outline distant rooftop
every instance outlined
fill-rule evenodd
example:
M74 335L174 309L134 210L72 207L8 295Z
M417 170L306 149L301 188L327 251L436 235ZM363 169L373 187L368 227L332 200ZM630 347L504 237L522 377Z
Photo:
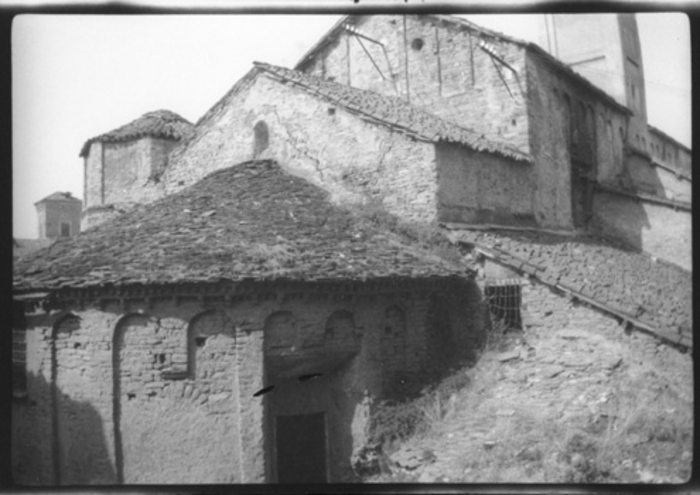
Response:
M56 192L36 202L35 205L39 204L46 201L62 201L83 202L79 199L74 197L71 192Z
M67 238L16 263L14 269L14 286L16 291L87 287L232 281L357 281L384 279L442 279L467 277L466 270L461 263L443 258L431 250L416 245L406 235L386 231L377 227L370 221L331 204L326 191L286 172L274 161L265 160L242 163L213 173L191 186L148 205L140 205L126 213L73 237Z

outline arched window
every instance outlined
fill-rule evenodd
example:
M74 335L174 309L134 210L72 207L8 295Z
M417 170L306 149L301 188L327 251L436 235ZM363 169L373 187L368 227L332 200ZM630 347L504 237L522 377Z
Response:
M355 329L355 325L352 313L344 310L339 310L330 315L327 321L324 333L324 345L328 347L354 347L358 345Z
M235 350L235 331L232 323L225 313L218 311L209 311L198 315L192 319L188 328L188 375L194 379L210 377L215 372L215 367L231 357Z
M265 322L264 327L265 350L270 351L290 348L296 345L297 341L297 324L296 319L292 313L288 311L279 311L269 315Z
M254 141L253 158L257 157L264 151L268 148L269 144L269 132L267 124L263 121L260 121L255 124L253 131L254 131Z

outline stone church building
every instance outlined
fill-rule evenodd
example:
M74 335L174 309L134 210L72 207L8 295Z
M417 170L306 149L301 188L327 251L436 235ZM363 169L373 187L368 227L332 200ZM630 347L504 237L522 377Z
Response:
M83 232L17 262L14 273L16 370L22 375L13 406L13 468L16 481L29 484L334 482L353 481L352 458L366 444L374 400L401 395L406 384L420 384L449 357L475 358L494 316L524 331L531 325L568 325L572 317L644 331L671 345L692 348L690 150L646 122L643 69L634 16L614 15L596 24L612 43L588 48L604 52L601 60L622 67L618 80L587 79L586 64L575 64L576 44L561 43L561 60L539 47L446 15L349 16L342 19L291 69L259 62L194 124L167 110L153 111L117 129L87 140L80 152L85 168ZM580 43L587 19L562 15L561 22Z

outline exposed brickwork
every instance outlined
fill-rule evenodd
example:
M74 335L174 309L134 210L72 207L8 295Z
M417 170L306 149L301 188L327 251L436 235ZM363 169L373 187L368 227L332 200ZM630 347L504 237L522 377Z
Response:
M472 224L486 223L512 225L536 225L535 216L535 204L546 204L545 200L539 197L539 189L536 185L536 165L517 163L452 145L440 144L436 146L438 173L438 220L446 222L460 222Z
M508 142L525 153L529 153L527 118L524 98L525 80L518 81L511 71L478 47L479 35L452 23L441 24L434 16L361 16L349 20L361 33L386 44L386 57L381 48L346 31L342 31L326 46L300 67L305 72L354 86L401 97L418 107L483 134L489 139ZM524 71L524 50L519 45L500 43L495 39L488 37L508 64L522 75ZM415 39L423 40L420 49L412 48ZM372 60L379 66L385 78L376 69ZM360 44L364 44L371 56L371 60Z
M403 347L393 347L408 370L420 371L432 362L442 362L445 356L432 350L428 312L429 291L350 297L296 293L241 295L227 303L211 303L207 309L194 299L163 300L148 306L133 301L127 309L115 303L72 308L74 312L33 313L28 318L27 345L31 350L27 368L34 379L29 384L29 401L15 406L27 414L17 416L13 428L14 470L19 483L55 483L54 465L61 484L114 483L121 477L125 483L210 483L259 482L274 479L271 422L276 414L323 412L328 416L331 480L351 480L350 455L366 438L368 406L367 393L378 398L384 393L385 374L392 370L382 367L382 339L387 311L401 303L405 316ZM282 310L294 316L299 337L290 341L304 344L300 350L288 346L286 352L307 360L307 370L324 369L320 377L308 382L276 378L265 365L266 320ZM466 324L462 312L477 304L478 289L463 284L462 291L447 290L438 320L450 322L455 350L470 355L470 345L482 337L484 322L473 317ZM338 329L350 323L360 344L353 358L331 367L314 368L315 353L308 353L326 339L324 356L346 344L328 340L327 331L331 322ZM265 396L253 396L267 384L276 388ZM36 460L31 461L26 448L32 447ZM184 371L176 380L167 372Z

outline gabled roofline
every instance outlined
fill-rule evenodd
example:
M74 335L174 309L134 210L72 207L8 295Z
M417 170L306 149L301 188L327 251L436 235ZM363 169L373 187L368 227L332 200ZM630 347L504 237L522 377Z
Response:
M253 68L234 84L232 88L199 119L195 125L194 134L188 139L180 142L177 148L172 152L171 157L179 156L187 150L201 135L203 125L215 117L226 106L227 102L254 81L261 73L273 80L280 82L285 79L275 72L275 69L282 69L288 71L293 71L292 69L285 69L261 62L255 61ZM493 149L480 150L478 146L470 145L466 142L456 142L473 150L499 154L513 160L531 163L532 157L515 149L511 149L505 144L492 141ZM308 87L300 79L292 84L315 98L326 99L354 114L360 114L374 117L359 109L348 105L342 101L338 101L323 95ZM411 129L401 129L409 134L435 144L441 139L435 139L435 136L425 136ZM391 126L397 130L400 126L374 119L375 124ZM436 119L444 120L437 116L421 110L415 109L427 114ZM314 77L295 70L303 77ZM462 126L445 121L456 128ZM357 91L368 91L357 88L351 87ZM376 94L381 97L390 98L384 95ZM470 130L461 128L465 131L474 132Z
M624 113L632 115L632 111L601 89L576 72L567 65L534 43L523 40L482 27L468 20L451 15L439 14L423 14L422 16L435 21L465 28L483 35L515 44L538 55L553 67L602 97L607 102ZM356 23L360 17L376 14L359 14L343 16L311 49L309 49L294 67L295 70L303 70L304 66L311 61L314 55L327 45L334 41L335 37L342 31L342 25L349 23Z

